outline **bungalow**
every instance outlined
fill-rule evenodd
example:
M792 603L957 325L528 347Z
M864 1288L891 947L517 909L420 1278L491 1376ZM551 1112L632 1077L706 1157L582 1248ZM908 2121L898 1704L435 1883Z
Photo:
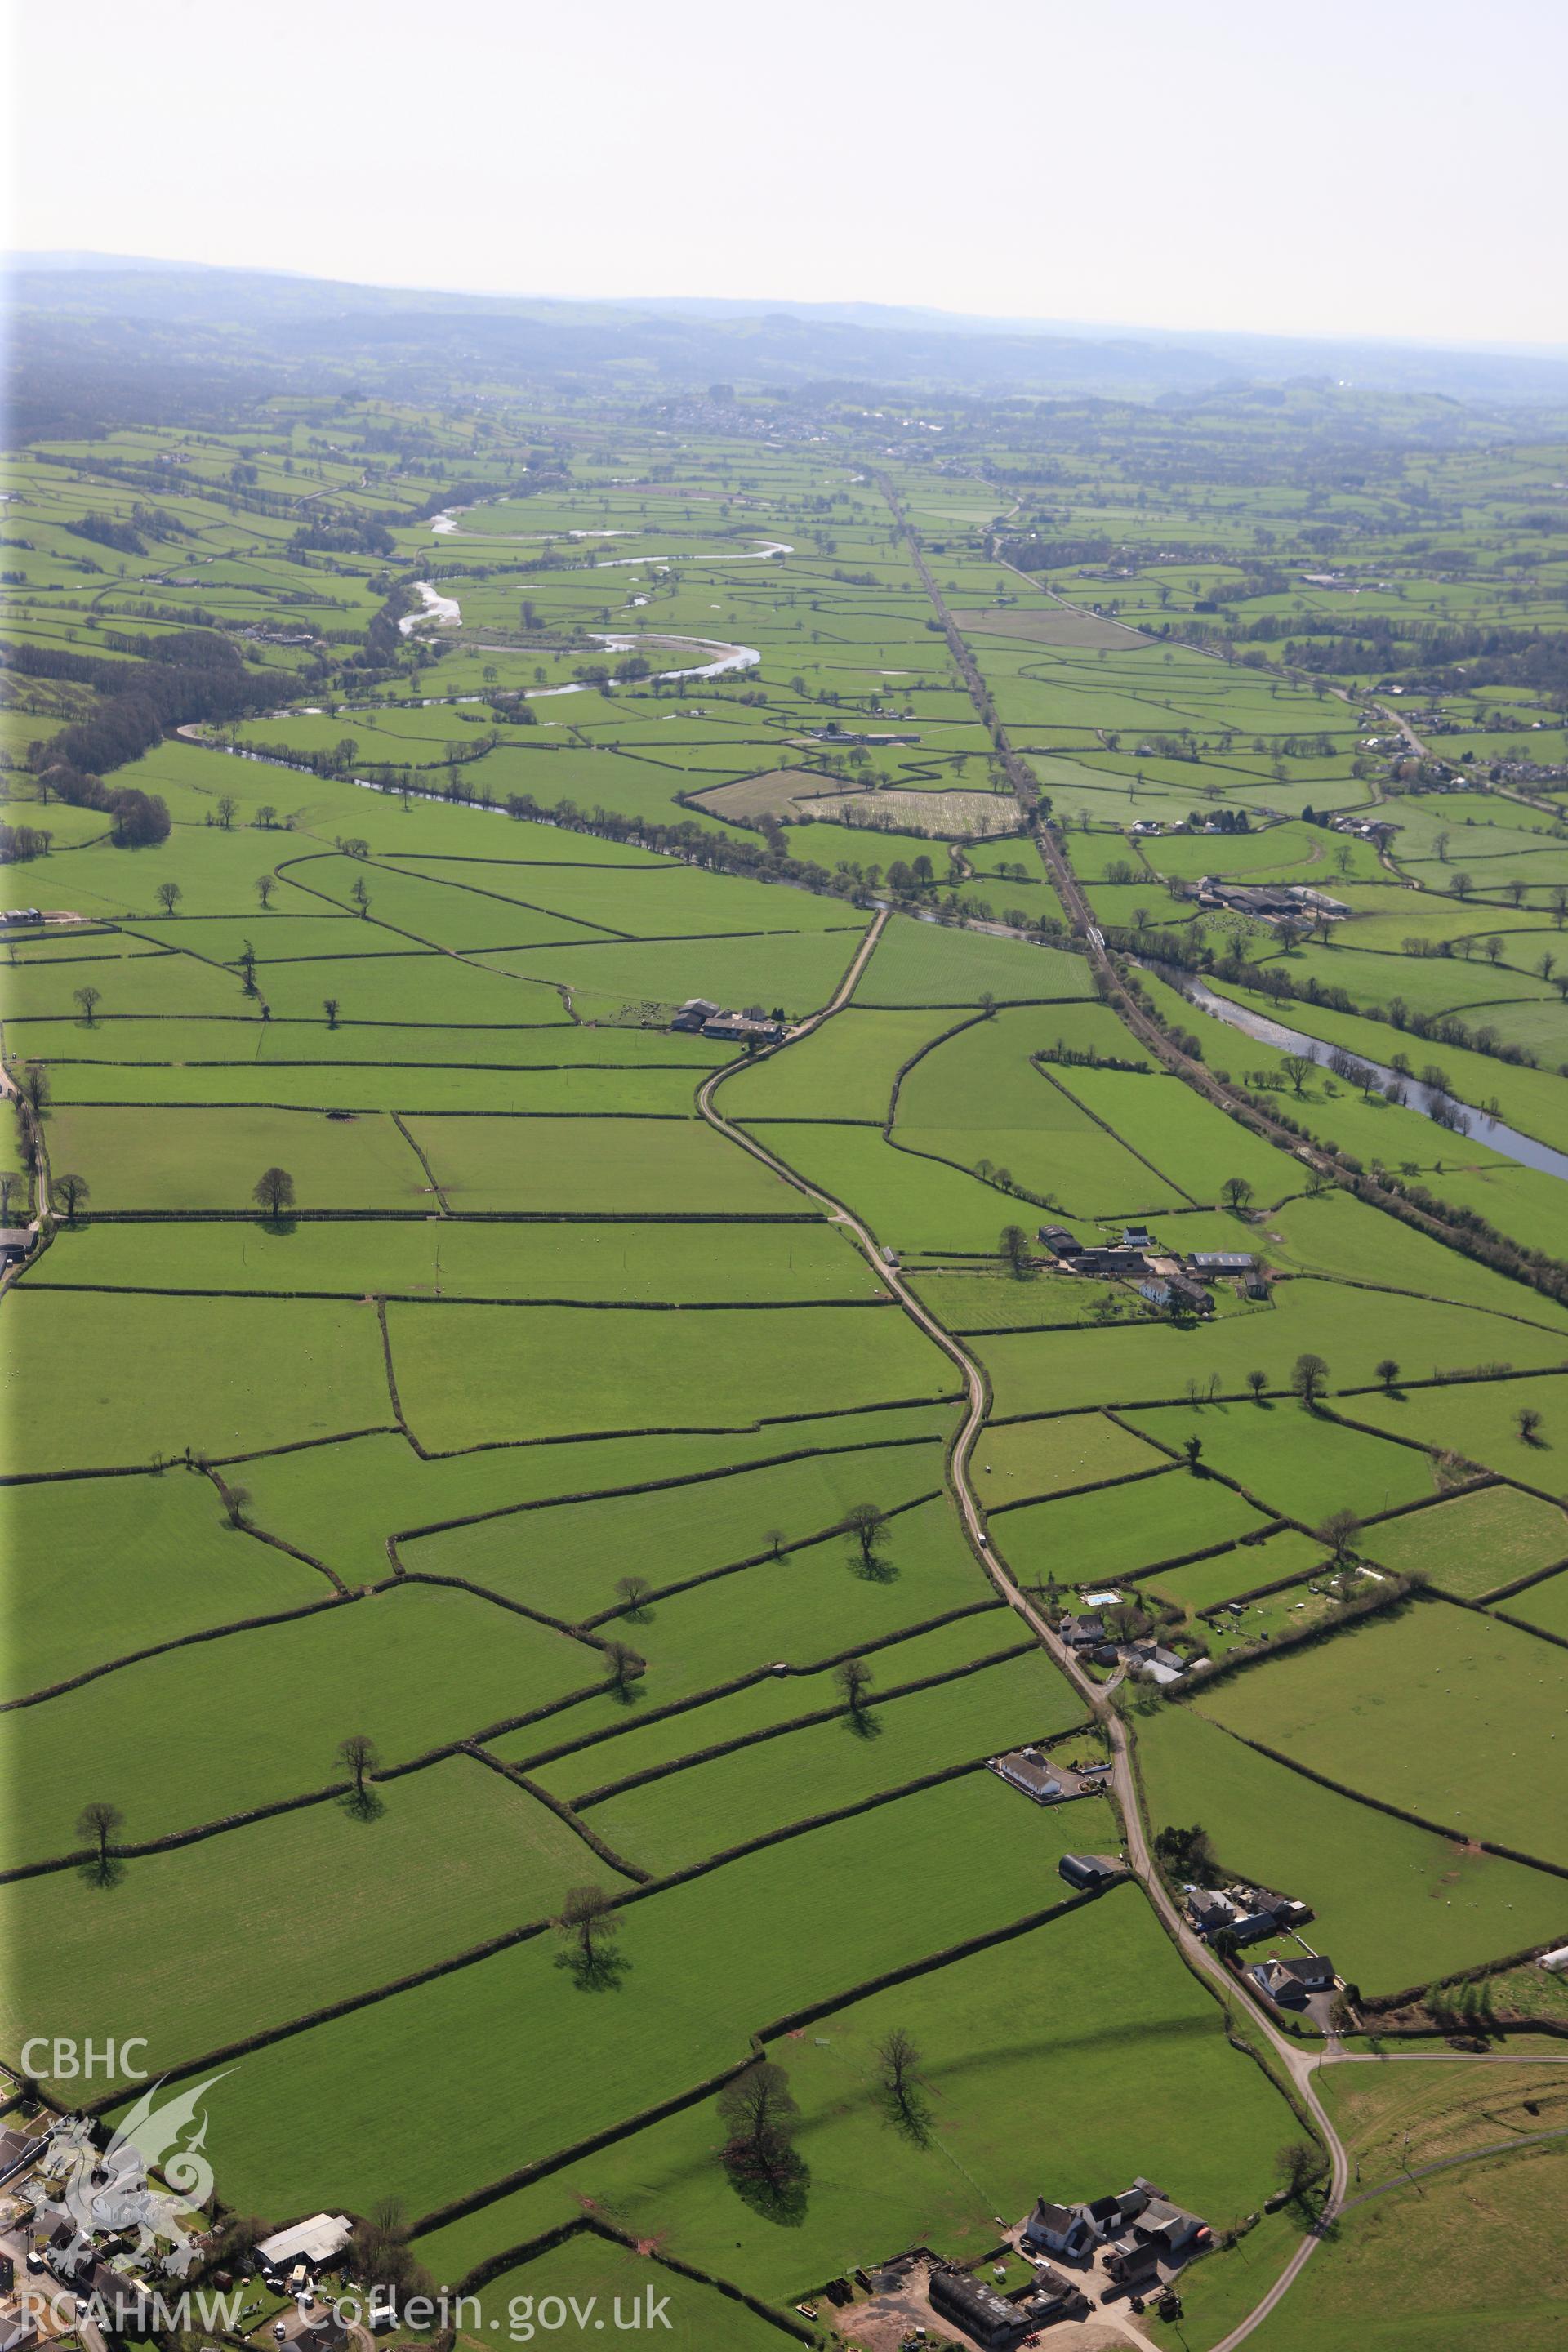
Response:
M669 1026L674 1031L700 1032L707 1023L719 1014L721 1008L712 1001L696 997L683 1003L672 1018Z
M1061 1619L1058 1630L1061 1638L1074 1649L1093 1649L1104 1643L1107 1637L1107 1630L1102 1619L1097 1615L1077 1615L1068 1614Z
M960 2327L975 2341L987 2347L1009 2347L1017 2342L1031 2323L1018 2306L964 2272L943 2264L933 2267L928 2277L928 2295L933 2311Z
M1326 1956L1312 1955L1296 1958L1271 1958L1250 1967L1247 1972L1271 2000L1281 2006L1299 2006L1311 1995L1331 1990L1336 1979L1331 1962Z
M1024 2249L1037 2249L1076 2262L1089 2258L1096 2242L1096 2231L1082 2205L1065 2206L1039 2197L1021 2233Z
M1079 1792L1068 1786L1052 1769L1044 1753L1037 1748L1026 1748L988 1759L990 1768L1011 1785L1042 1804L1058 1802Z
M1058 1863L1058 1873L1068 1884L1083 1891L1098 1891L1119 1881L1126 1875L1125 1867L1121 1862L1105 1856L1067 1853L1061 1856Z

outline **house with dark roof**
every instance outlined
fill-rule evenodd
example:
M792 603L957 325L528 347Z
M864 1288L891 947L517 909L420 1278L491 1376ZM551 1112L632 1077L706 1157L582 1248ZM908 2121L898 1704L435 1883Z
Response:
M1313 1994L1332 1990L1336 1979L1332 1963L1325 1955L1309 1955L1291 1958L1274 1958L1249 1967L1247 1973L1268 1998L1282 2007L1299 2006Z
M1103 1619L1097 1615L1075 1615L1068 1613L1060 1620L1058 1630L1061 1639L1075 1649L1093 1649L1106 1641L1107 1630Z
M928 2294L933 2312L957 2325L976 2342L986 2347L1012 2347L1034 2324L1021 2308L965 2272L942 2264L931 2269L928 2282Z

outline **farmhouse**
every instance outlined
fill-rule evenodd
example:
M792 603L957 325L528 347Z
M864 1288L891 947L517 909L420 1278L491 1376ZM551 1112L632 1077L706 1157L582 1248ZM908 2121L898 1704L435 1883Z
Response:
M1082 2205L1064 2206L1043 2199L1039 2198L1023 2229L1022 2242L1026 2248L1037 2248L1077 2262L1091 2253L1098 2235L1086 2209Z
M700 1034L709 1037L758 1044L770 1044L779 1042L786 1033L782 1022L757 1015L721 1009L700 1024Z
M1096 1615L1068 1615L1062 1617L1058 1629L1060 1637L1075 1649L1094 1649L1106 1640L1106 1629L1103 1620Z

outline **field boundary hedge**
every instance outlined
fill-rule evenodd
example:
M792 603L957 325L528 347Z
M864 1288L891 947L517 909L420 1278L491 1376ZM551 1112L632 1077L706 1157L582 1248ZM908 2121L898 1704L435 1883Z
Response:
M690 1576L650 1590L647 1601L663 1600L707 1583L774 1561L783 1561L794 1553L811 1549L853 1532L848 1520L840 1520L821 1529L752 1555L700 1570ZM939 1487L891 1507L882 1515L886 1522L945 1497L945 1488ZM627 1616L627 1605L622 1601L578 1621L583 1631Z
M469 1754L544 1806L617 1874L637 1883L648 1884L655 1875L619 1855L579 1815L574 1808L539 1783L530 1779L521 1768L510 1764L475 1743L466 1743Z
M408 1129L402 1115L394 1109L390 1114L392 1123L410 1148L424 1172L441 1215L445 1217L450 1213L450 1204L425 1151Z
M946 1443L935 1433L915 1436L873 1439L856 1445L802 1447L785 1454L614 1486L580 1490L559 1496L531 1498L396 1531L395 1541L412 1542L508 1516L576 1505L594 1500L625 1498L635 1495L665 1491L818 1458L835 1458L851 1453Z
M1258 1740L1246 1737L1223 1725L1216 1726L1243 1745L1336 1794L1454 1843L1469 1846L1544 1874L1568 1880L1568 1867L1434 1821L1362 1790L1357 1790Z
M1089 1494L1101 1492L1168 1475L1186 1465L1173 1458L1142 1469L1117 1475L1085 1482L1078 1486L1041 1495L1020 1497L986 1507L987 1521L1013 1511L1052 1504Z
M708 1761L856 1713L847 1701L747 1732L663 1762L585 1791L574 1801L578 1810L605 1802L637 1787L647 1785ZM1021 1655L1034 1654L1039 1645L1031 1638L971 1661L878 1692L865 1703L873 1707L958 1680Z
M640 2242L595 2214L578 2214L533 2238L481 2261L448 2291L460 2298L475 2294L492 2280L521 2267L576 2236L589 2234L637 2253L645 2252ZM802 2322L773 2307L730 2281L706 2272L666 2251L643 2254L646 2258L684 2278L708 2286L739 2303L797 2342L815 2347L820 2340L816 2332Z
M337 1591L292 1608L186 1632L149 1645L141 1650L103 1660L70 1676L0 1703L0 1714L19 1710L55 1697L121 1669L188 1646L310 1616L367 1597L364 1593L340 1587Z

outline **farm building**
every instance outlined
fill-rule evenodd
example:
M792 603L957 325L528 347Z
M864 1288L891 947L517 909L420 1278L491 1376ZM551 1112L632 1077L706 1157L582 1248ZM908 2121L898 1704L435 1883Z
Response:
M1120 1861L1100 1855L1067 1853L1058 1862L1059 1874L1071 1885L1085 1891L1097 1891L1117 1882L1126 1874L1124 1866Z
M669 1025L672 1030L687 1032L700 1032L706 1024L719 1014L721 1009L717 1003L699 997L689 1000L681 1005L672 1018Z
M932 2310L959 2326L976 2342L986 2347L1006 2347L1015 2344L1031 2323L1018 2306L963 2272L943 2266L931 2270L927 2289Z
M348 2245L353 2226L347 2216L320 2213L258 2242L256 2251L265 2271L271 2276L291 2276L299 2270L311 2277L328 2266Z
M1251 1254L1240 1252L1203 1252L1190 1254L1186 1260L1187 1268L1194 1276L1205 1277L1248 1274L1252 1271L1256 1261Z
M36 1235L29 1228L0 1228L0 1268L22 1262L29 1254L35 1243Z

